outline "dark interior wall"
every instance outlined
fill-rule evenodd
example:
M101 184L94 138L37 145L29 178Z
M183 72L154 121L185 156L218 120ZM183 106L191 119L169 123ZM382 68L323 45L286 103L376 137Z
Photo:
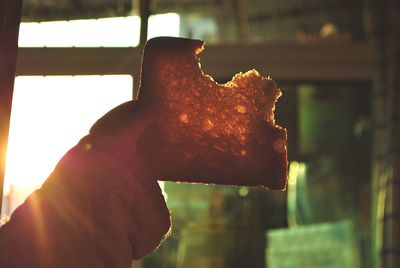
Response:
M372 206L373 218L373 256L375 256L373 267L400 267L400 239L399 235L400 219L399 197L400 191L400 75L400 3L396 0L366 0L365 4L366 10L366 24L372 49L375 56L374 64L375 74L373 92L373 110L374 118L373 156L372 160L373 166L373 202Z

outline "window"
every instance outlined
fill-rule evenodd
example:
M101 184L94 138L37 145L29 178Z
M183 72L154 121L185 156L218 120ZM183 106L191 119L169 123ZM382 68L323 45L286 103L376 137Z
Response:
M105 113L114 107L124 102L132 99L132 89L133 81L131 75L92 75L90 76L25 76L16 78L14 90L6 168L4 194L5 192L5 214L9 213L23 202L25 198L47 178L60 158L83 137L87 134L92 124Z
M20 47L134 47L139 45L139 39L140 19L137 15L136 16L121 17L94 19L63 21L37 22L21 23L20 27L19 44ZM179 36L180 17L176 12L150 16L149 21L148 34L148 38L164 35L165 36Z
M0 225L4 222L14 209L21 204L24 200L34 189L38 188L49 175L60 158L86 134L93 123L105 113L114 107L133 98L133 75L135 66L130 65L120 70L108 72L86 70L84 75L79 75L79 71L73 76L61 75L71 73L63 70L63 65L55 66L54 59L39 68L43 70L43 75L29 76L22 72L15 82L6 166L3 205ZM119 47L123 57L132 52L132 48L139 44L139 36L140 20L138 16L62 21L20 23L19 47L34 47L38 48L47 47L86 47L95 49L96 58L103 58L102 47ZM159 36L179 36L180 30L180 16L174 12L149 16L148 38ZM114 68L106 64L107 60L101 60L101 71ZM53 74L54 66L60 75L46 76L46 70ZM77 61L74 65L77 71L81 62ZM114 75L101 75L106 73ZM35 50L41 55L39 50Z

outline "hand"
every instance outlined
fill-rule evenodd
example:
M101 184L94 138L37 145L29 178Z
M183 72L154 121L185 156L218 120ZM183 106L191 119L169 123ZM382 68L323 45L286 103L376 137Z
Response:
M0 229L0 267L16 268L21 267L47 268L54 267L119 267L130 267L132 259L138 259L155 249L168 234L170 229L170 216L159 186L155 178L136 154L135 133L139 131L151 121L149 117L141 116L136 122L132 122L129 138L121 134L128 129L111 128L118 131L109 133L96 130L84 138L61 159L54 171L41 188L32 194L13 214L9 222ZM121 109L136 107L134 101L117 108L111 114Z

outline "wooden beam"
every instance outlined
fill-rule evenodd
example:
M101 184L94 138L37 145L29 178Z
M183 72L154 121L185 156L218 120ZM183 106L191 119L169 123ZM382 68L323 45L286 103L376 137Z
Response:
M141 24L140 25L140 40L139 44L143 47L147 40L148 32L148 22L150 15L150 0L140 0L139 9L140 12L139 12Z
M241 44L207 45L205 51L200 55L202 67L205 73L209 74L217 79L229 79L236 73L254 68L258 70L264 75L270 75L277 80L296 81L339 80L343 81L352 80L368 81L372 79L373 72L372 67L372 58L368 44L347 42L348 43L318 43L306 44L286 43L242 45ZM136 80L135 70L140 66L141 49L137 48L20 48L17 67L17 75L67 75L90 74L132 74Z

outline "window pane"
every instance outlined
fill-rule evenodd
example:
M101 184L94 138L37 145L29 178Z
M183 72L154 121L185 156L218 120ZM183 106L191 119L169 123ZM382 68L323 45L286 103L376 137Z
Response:
M87 134L93 123L105 113L114 107L124 102L132 99L132 90L133 80L130 75L110 75L104 76L94 75L90 76L24 76L16 78L13 99L6 167L4 192L5 196L3 213L7 215L23 201L29 193L41 185L43 181L47 178L60 158L83 137Z
M19 37L19 46L22 47L131 47L139 45L140 25L140 19L137 15L136 16L121 17L94 19L63 21L37 22L21 23ZM149 23L148 34L149 38L157 36L179 36L180 26L179 14L174 13L168 13L150 16Z
M148 39L159 36L168 36L179 37L180 35L180 16L176 13L167 13L165 14L153 15L149 17L148 34Z

